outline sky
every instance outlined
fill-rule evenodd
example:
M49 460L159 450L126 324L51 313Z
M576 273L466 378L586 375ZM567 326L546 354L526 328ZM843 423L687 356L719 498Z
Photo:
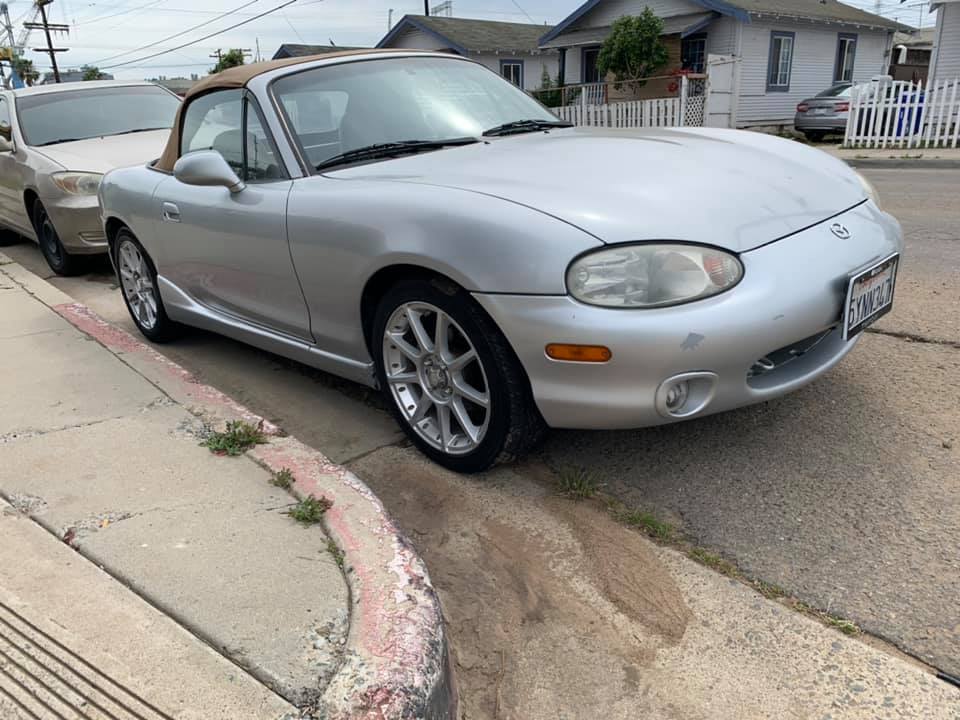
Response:
M372 46L387 32L391 8L394 22L406 13L423 14L423 0L298 0L284 9L258 19L251 19L290 0L55 0L47 7L49 22L70 25L69 35L56 37L55 44L70 50L57 56L61 68L75 68L91 63L121 79L189 76L193 73L206 74L216 61L209 56L217 50L240 47L256 52L258 42L262 57L270 58L282 43L326 44ZM582 0L453 0L454 16L516 22L556 24L581 4ZM882 14L910 25L933 25L935 18L922 0L880 0ZM32 0L6 0L17 33L25 16L31 10ZM48 55L30 51L29 55L41 72L51 69ZM849 0L848 4L871 10L878 4L873 0ZM33 49L44 44L43 34L35 31L27 46ZM250 23L204 40L199 39L249 19ZM196 44L153 58L146 57L196 40ZM185 34L168 40L171 35Z

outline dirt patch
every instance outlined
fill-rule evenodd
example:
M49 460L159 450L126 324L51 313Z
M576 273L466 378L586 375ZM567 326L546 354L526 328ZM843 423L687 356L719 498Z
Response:
M680 592L643 537L613 522L606 513L588 504L577 504L554 496L544 468L501 469L483 478L466 478L442 471L410 450L386 448L354 464L353 469L367 479L423 555L442 600L449 627L462 695L463 717L471 720L594 717L599 708L624 708L613 717L630 717L627 707L639 691L659 648L675 645L682 637L691 616Z

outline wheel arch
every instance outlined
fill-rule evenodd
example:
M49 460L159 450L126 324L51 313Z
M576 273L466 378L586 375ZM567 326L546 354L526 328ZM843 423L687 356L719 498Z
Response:
M33 187L28 187L24 189L23 196L24 206L29 220L32 227L33 223L34 207L39 198L39 194Z

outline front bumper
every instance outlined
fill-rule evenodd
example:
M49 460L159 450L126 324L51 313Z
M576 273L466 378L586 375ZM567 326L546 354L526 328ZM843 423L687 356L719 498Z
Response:
M804 386L835 366L857 343L843 341L840 330L842 307L849 277L902 249L902 232L897 221L868 202L836 218L785 239L740 255L746 273L737 288L714 298L670 308L651 310L618 310L588 306L566 296L475 295L477 299L504 332L529 376L535 400L548 425L558 428L613 429L653 426L678 421L657 411L656 394L664 381L681 373L710 373L717 378L712 398L702 410L683 418L699 417L775 398ZM548 343L603 345L612 349L612 360L602 364L559 362L546 357L545 348ZM750 376L760 358L781 358L798 346L807 352L762 374ZM848 240L839 240L829 228L840 221L852 232Z
M65 249L72 254L91 254L104 253L108 251L107 239L101 221L98 199L96 195L90 196L72 196L63 195L41 200Z

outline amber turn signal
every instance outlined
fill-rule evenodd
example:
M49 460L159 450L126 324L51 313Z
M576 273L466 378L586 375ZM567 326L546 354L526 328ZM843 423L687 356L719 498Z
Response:
M562 361L590 363L605 363L611 360L613 354L609 348L602 346L598 346L563 344L550 344L546 346L546 355L552 359Z

